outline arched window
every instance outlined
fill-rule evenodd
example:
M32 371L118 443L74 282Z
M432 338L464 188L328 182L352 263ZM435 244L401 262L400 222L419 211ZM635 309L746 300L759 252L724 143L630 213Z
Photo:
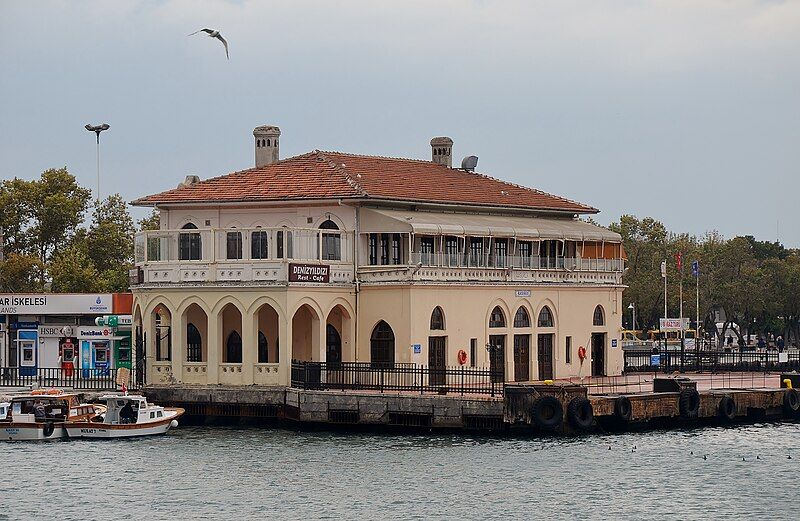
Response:
M525 328L530 327L531 323L529 315L526 309L522 306L520 306L515 314L514 320L514 324L513 324L515 328Z
M270 139L267 139L266 142L266 146L270 146Z
M537 323L538 327L554 327L554 323L551 311L549 307L546 306L542 308L539 314Z
M489 328L502 328L506 326L506 320L504 314L502 310L498 305L492 311L490 316L489 323Z
M602 306L598 305L594 310L593 319L593 326L601 326L605 325L604 312Z
M392 367L395 362L395 337L392 329L386 321L381 320L373 329L370 339L370 347L371 363L372 367Z
M242 363L242 342L240 334L236 331L232 331L227 338L226 347L226 356L225 363Z
M187 362L202 362L202 337L197 327L193 323L188 323L187 326Z
M199 232L186 232L179 234L179 260L201 260L201 238ZM192 223L188 223L181 228L187 230L195 230L198 228Z
M430 330L445 330L445 324L443 311L440 306L436 306L431 314L430 325Z
M266 337L263 332L259 331L258 334L258 363L269 363L269 359L268 342Z
M341 260L341 235L338 233L322 233L322 260ZM339 227L332 220L328 219L320 225L320 229L325 230L339 230Z

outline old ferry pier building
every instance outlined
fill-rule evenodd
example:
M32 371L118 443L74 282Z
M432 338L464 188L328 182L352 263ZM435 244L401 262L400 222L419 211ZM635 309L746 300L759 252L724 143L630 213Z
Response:
M135 200L135 205L156 207L160 215L160 230L138 233L135 245L135 269L131 273L134 331L143 355L148 384L290 385L292 362L324 362L328 367L353 361L379 369L415 364L432 368L459 367L490 367L506 381L524 381L622 373L623 358L619 340L625 256L619 235L579 219L598 209L476 172L468 159L460 169L452 165L453 140L445 137L432 138L430 160L390 158L317 150L285 159L279 159L280 130L272 125L254 129L255 167L206 180L189 175L177 188Z

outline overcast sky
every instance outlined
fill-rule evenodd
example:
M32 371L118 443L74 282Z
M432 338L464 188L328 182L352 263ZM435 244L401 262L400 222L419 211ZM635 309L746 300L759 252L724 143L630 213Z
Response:
M119 191L127 200L173 187L189 173L205 178L253 166L253 127L264 124L280 125L282 158L316 149L430 159L429 138L443 134L454 138L454 163L466 155L478 155L479 171L600 207L599 222L609 223L624 213L660 218L671 230L701 234L714 228L728 237L746 233L800 248L797 203L800 175L800 2L730 0L610 1L375 0L202 2L174 1L106 2L0 2L0 177L34 178L45 168L65 166L87 187L95 184L94 136L82 128L87 123L109 122L112 129L102 135L102 195ZM230 62L218 41L187 34L203 27L219 28L230 43Z

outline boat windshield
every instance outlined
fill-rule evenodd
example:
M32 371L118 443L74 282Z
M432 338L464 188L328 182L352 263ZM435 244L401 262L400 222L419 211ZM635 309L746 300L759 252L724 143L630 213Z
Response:
M37 421L52 420L64 420L69 412L69 401L64 399L55 399L44 396L35 396L14 400L12 406L12 414L33 414Z

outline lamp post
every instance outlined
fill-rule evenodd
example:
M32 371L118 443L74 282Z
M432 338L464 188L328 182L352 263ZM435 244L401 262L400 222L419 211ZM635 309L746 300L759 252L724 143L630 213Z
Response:
M632 310L632 330L636 332L636 312L634 303L630 303L628 307L628 309Z
M106 123L99 125L93 125L89 124L85 125L86 130L92 132L96 132L96 159L97 181L96 201L99 205L100 197L100 156L99 137L101 132L109 129L111 127Z

